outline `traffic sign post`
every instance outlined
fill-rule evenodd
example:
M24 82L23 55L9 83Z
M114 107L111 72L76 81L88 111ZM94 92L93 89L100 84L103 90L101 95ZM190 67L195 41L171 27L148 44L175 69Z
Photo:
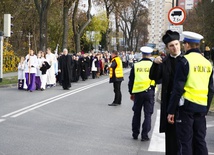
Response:
M176 25L180 25L184 22L186 17L186 13L185 10L180 7L173 7L173 9L172 7L168 13L168 19L171 24Z
M183 25L170 25L169 28L170 30L179 32L180 33L184 32L183 31Z

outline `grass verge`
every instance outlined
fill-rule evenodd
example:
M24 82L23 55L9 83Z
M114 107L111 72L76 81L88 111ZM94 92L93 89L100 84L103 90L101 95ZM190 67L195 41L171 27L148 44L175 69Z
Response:
M211 111L213 111L214 113L214 98L213 98L211 103L210 110Z
M14 76L12 77L3 78L2 81L1 83L0 81L0 86L4 86L10 84L16 84L18 81L17 76Z

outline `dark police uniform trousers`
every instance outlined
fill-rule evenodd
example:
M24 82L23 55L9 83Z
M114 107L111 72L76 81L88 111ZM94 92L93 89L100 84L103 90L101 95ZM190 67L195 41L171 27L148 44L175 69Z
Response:
M121 89L121 85L122 81L115 81L114 83L113 81L113 86L115 95L113 103L117 104L121 104L122 96Z
M204 141L206 134L206 121L205 114L201 113L196 113L185 110L185 106L181 106L178 110L176 120L177 131L178 137L178 144L180 147L180 149L181 155L208 155L208 151L206 145L206 141ZM181 149L181 142L183 142L183 146ZM196 148L192 149L193 145ZM191 151L194 150L195 152Z
M134 104L132 109L134 112L133 118L132 121L132 131L134 136L138 136L140 132L141 116L142 107L143 107L144 115L144 121L142 125L141 139L142 138L148 138L148 134L151 129L151 117L153 113L154 105L154 87L148 89L148 90L138 93L135 94Z

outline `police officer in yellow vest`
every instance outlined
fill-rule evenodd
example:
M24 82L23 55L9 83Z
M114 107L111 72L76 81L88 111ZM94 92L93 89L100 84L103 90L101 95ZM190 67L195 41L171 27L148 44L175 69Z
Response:
M109 69L109 76L110 78L109 82L112 83L113 83L114 93L115 93L114 100L111 104L107 104L110 106L117 106L121 104L122 99L121 86L121 82L124 80L123 75L124 77L123 73L123 69L122 62L119 56L118 57L118 52L115 50L114 49L111 53L111 59L112 57L111 64L111 65Z
M212 65L207 59L203 57L199 50L200 40L204 38L199 34L192 32L188 31L184 31L183 34L184 38L183 42L186 53L184 57L178 62L175 74L174 81L174 85L168 108L168 123L176 123L177 135L178 141L180 148L181 155L208 155L208 152L205 139L206 133L206 120L205 116L209 109L213 95L213 76ZM178 108L176 118L173 116Z
M144 121L142 125L141 139L142 141L146 141L150 140L148 134L151 129L151 117L153 113L154 103L155 82L154 81L149 79L149 74L150 68L152 65L152 59L151 54L154 50L150 47L144 46L140 48L140 49L142 53L143 57L141 61L135 63L130 72L128 85L130 96L131 94L130 99L134 101L134 104L132 109L134 113L132 121L132 135L133 139L138 139L138 135L140 134L141 118L141 114L142 108L143 106L144 116Z

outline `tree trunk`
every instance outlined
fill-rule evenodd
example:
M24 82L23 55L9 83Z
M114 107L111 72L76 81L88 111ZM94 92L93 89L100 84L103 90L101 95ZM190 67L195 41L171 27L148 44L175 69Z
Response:
M119 51L120 50L119 45L120 47L119 42L119 17L117 9L115 12L115 17L116 31L116 50ZM116 4L117 4L117 3L116 2Z
M77 14L79 2L79 0L76 0L73 12L72 18L73 34L74 32L75 47L76 53L81 51L80 39L82 35L84 30L91 21L91 6L92 8L91 0L88 0L88 4L87 17L87 21L82 25L81 25L78 23L77 22L76 17L77 19Z
M81 51L80 40L80 34L78 32L75 36L75 41L76 47L76 51L79 52Z
M108 28L108 30L106 31L106 35L105 38L106 38L106 47L105 47L106 50L109 51L110 48L110 43L111 43L110 41L112 40L110 40L110 32L111 32L111 29L110 28ZM109 24L108 24L109 25ZM109 27L109 26L108 27Z
M40 14L40 50L46 51L44 50L46 50L47 42L47 15L46 13L42 11Z
M108 1L104 0L105 4L107 17L108 21L108 27L107 25L108 28L106 32L106 37L105 35L106 39L106 47L105 48L108 52L110 49L111 42L110 38L110 34L112 30L112 28L110 26L110 21L109 23L110 19L110 15L112 11L110 8L112 6L108 6Z
M68 47L68 42L69 26L68 16L69 14L69 9L72 5L72 2L75 0L64 0L63 13L63 26L64 26L63 30L63 34L62 47L62 51L63 49Z
M47 19L48 9L50 5L50 0L42 0L40 3L42 4L39 4L39 1L38 0L34 0L35 5L39 14L40 22L40 43L39 47L41 51L42 50L45 51L47 47Z

